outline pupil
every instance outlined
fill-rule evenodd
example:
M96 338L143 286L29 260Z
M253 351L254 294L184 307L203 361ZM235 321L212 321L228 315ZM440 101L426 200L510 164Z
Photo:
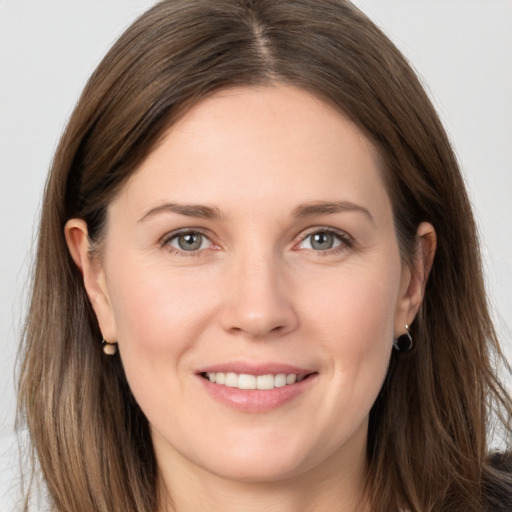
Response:
M200 248L202 241L202 235L195 233L191 233L182 235L178 239L178 243L181 249L187 251L196 250Z
M313 237L311 246L315 249L324 250L331 248L333 244L333 235L329 233L316 233Z

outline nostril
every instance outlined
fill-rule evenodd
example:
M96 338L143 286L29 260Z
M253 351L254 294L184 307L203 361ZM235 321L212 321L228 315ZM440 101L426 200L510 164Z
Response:
M280 336L295 329L298 323L296 312L288 294L281 293L278 285L280 281L275 275L275 270L270 262L262 272L256 271L254 267L250 267L250 261L245 263L240 275L235 275L231 280L232 284L223 301L219 316L220 321L224 330L232 334L241 335L256 339L261 339L269 335Z

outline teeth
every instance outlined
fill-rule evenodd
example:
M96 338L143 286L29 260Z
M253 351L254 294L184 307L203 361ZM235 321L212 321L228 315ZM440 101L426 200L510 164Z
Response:
M226 373L225 380L225 385L229 387L238 387L238 375L230 372L231 373Z
M277 374L275 377L274 386L277 387L282 387L286 385L287 374Z
M297 378L298 377L294 374L288 374L286 378L286 384L292 384L296 382Z
M221 372L207 372L206 376L210 382L246 390L256 389L261 390L270 390L274 388L282 387L304 380L304 375L288 374L281 373L276 375L270 374L256 376L248 374L239 374L232 372L223 373Z
M256 389L257 387L257 379L254 375L242 374L238 376L238 387L241 389Z
M274 388L275 386L275 379L274 375L268 374L270 375L262 375L257 377L256 382L256 388L260 390L269 390Z

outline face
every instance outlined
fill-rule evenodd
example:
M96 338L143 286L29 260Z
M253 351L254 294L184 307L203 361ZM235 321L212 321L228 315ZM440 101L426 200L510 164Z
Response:
M150 422L157 458L170 471L189 471L248 481L273 481L327 468L360 463L364 459L368 414L385 378L394 338L414 316L411 272L402 264L394 228L392 210L376 153L367 139L346 118L310 94L285 85L264 88L236 88L222 91L196 105L169 131L161 144L152 152L110 205L101 261L89 263L85 273L86 285L106 340L117 341L128 382L139 405Z

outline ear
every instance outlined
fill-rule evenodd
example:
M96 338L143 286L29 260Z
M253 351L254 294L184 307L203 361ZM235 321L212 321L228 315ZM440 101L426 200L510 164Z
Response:
M89 241L87 224L84 220L75 218L69 220L66 224L64 229L67 245L73 260L81 272L83 277L84 286L95 313L104 339L109 342L113 342L117 341L117 331L109 293L104 270L99 259L96 255L91 254Z
M434 227L430 223L424 222L418 226L416 237L416 250L413 258L412 267L404 266L402 273L402 280L399 300L397 306L394 329L395 331L395 337L405 333L405 324L410 325L413 321L419 309L424 297L425 289L429 274L432 266L437 245L437 239Z

